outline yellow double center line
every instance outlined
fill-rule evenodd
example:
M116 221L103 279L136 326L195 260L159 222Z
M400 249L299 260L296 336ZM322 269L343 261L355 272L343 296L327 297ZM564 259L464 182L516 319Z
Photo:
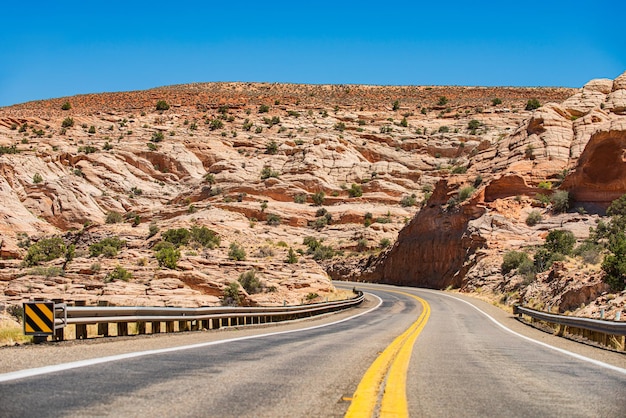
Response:
M413 346L420 333L426 324L430 314L430 306L426 301L416 296L404 292L385 290L408 296L417 300L421 303L423 310L417 320L404 332L393 341L377 358L365 373L354 394L349 409L344 417L372 417L378 401L381 386L386 376L385 388L380 407L380 417L409 417L406 393L406 377Z

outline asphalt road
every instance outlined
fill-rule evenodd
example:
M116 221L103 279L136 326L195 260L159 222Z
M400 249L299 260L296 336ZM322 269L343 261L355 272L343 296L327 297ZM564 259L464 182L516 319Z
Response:
M389 344L415 321L421 312L421 306L416 300L397 293L386 292L383 285L370 292L384 301L379 308L350 320L334 324L328 322L346 315L330 316L322 320L254 330L216 333L186 333L185 340L199 345L184 350L168 351L11 380L0 381L0 417L91 416L316 417L343 416L350 403L344 397L351 397L368 367ZM593 416L620 417L626 415L626 374L592 364L527 341L502 329L480 312L463 302L442 294L423 290L410 291L428 301L431 307L430 319L415 343L408 373L407 394L409 410L413 416ZM81 358L81 343L65 346L34 348L41 358L57 349L53 364ZM132 351L153 349L161 337L134 339ZM0 356L26 355L27 351L3 350ZM368 306L356 310L361 314L375 304L372 300ZM118 346L111 345L111 354L118 354ZM100 344L100 348L106 351L107 344Z

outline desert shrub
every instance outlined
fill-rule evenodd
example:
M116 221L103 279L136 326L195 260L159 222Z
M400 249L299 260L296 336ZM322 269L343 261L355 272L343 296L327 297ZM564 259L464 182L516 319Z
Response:
M341 122L339 122L334 125L334 129L340 132L343 132L346 128L346 127L345 123Z
M322 191L315 193L312 196L312 200L315 206L322 206L324 203L325 197L325 193Z
M548 233L544 247L549 251L553 253L560 253L564 255L570 255L573 249L576 242L576 239L574 235L571 231L561 230L553 230Z
M626 237L623 232L614 235L610 238L608 247L609 253L604 258L602 265L602 269L605 273L603 280L610 285L611 289L618 291L626 290Z
M209 129L212 131L219 129L222 129L224 125L221 119L213 119L209 121Z
M380 248L387 248L391 243L390 239L386 238L382 238L379 243Z
M320 245L319 247L315 249L312 253L313 259L317 261L323 260L330 259L336 254L334 248L333 250L332 246Z
M152 142L156 143L160 142L164 140L164 136L163 132L159 131L155 132L154 132L150 140Z
M440 106L443 106L447 104L448 103L448 99L444 96L440 96L440 97L437 104Z
M475 134L478 128L479 129L482 125L482 123L480 121L473 119L468 124L468 129L471 134Z
M353 183L348 191L349 196L354 198L355 197L360 197L363 195L363 191L362 186L357 184Z
M459 190L458 195L458 199L459 201L463 201L470 197L473 194L475 190L476 189L472 186L467 186Z
M176 247L183 245L187 245L191 238L191 234L189 230L185 228L179 228L177 229L170 229L162 233L162 239L167 242L172 243Z
M569 193L564 190L557 190L552 196L550 200L552 204L552 211L556 213L560 213L565 212L569 209Z
M95 126L92 125L92 127L91 125L88 131L89 134L94 134L96 133L96 129Z
M533 259L533 263L534 267L537 272L541 272L545 271L551 267L553 263L557 261L561 261L564 259L564 255L560 253L555 253L550 251L544 247L540 247L536 252Z
M546 190L548 190L552 189L552 182L548 181L542 181L538 183L538 188Z
M529 111L534 110L540 107L541 107L541 105L538 99L534 98L533 99L529 99L526 105L525 110Z
M100 255L104 255L106 257L114 257L125 243L117 237L110 237L102 240L89 246L89 252L91 257L96 257Z
M269 106L264 104L263 104L259 106L258 113L265 113L269 112Z
M206 248L212 249L221 244L221 238L215 231L211 230L205 226L199 227L193 225L190 231L192 241L196 242Z
M239 275L238 281L243 288L245 289L248 294L252 294L257 293L261 290L261 284L259 280L256 276L256 270L252 269L243 273Z
M71 108L71 103L70 105L69 101L66 101L61 107L62 110L70 110Z
M276 141L274 140L270 140L270 141L266 146L266 154L275 155L278 151L278 145Z
M449 127L445 125L438 127L438 132L441 133L448 133L449 131Z
M495 106L501 104L502 104L502 100L499 98L496 98L492 99L492 105Z
M395 100L392 104L392 110L396 111L399 110L400 106L399 100Z
M17 145L5 146L1 146L0 144L0 155L7 154L17 154L19 151L16 146Z
M43 239L34 244L29 247L26 255L23 261L26 266L32 266L37 265L42 262L46 262L63 256L66 254L67 248L63 240L59 237L49 238Z
M535 197L535 199L545 207L546 206L551 203L551 198L549 195L543 194L537 194Z
M156 110L160 111L164 111L169 109L170 107L168 103L164 100L158 100L156 104Z
M307 246L308 248L308 252L310 255L313 251L321 246L321 242L314 237L310 236L308 236L303 239L303 244Z
M408 207L416 205L417 201L416 200L416 196L417 195L413 194L409 196L407 195L403 196L401 200L400 201L400 205L404 207Z
M222 305L227 306L237 306L240 304L239 287L239 283L235 281L236 282L230 282L225 288L223 292Z
M294 203L304 204L306 201L306 195L304 194L298 194L293 197Z
M534 226L538 224L538 223L542 221L542 216L540 212L536 210L532 210L528 215L525 221L525 223L529 226Z
M295 251L290 246L287 257L285 261L286 263L290 264L294 264L298 262L298 258Z
M465 174L467 171L467 167L462 165L458 165L460 166L454 166L452 170L451 171L452 174Z
M170 243L172 242L161 241L153 247L155 252L155 256L160 266L165 267L171 269L175 269L177 266L177 262L180 258L181 254L174 244Z
M261 179L264 180L270 178L278 178L280 174L279 172L274 170L269 166L264 166L261 172Z
M583 261L587 264L595 264L599 262L601 253L604 247L598 243L588 239L582 243L573 251L573 255L581 257Z
M501 270L502 274L507 274L511 271L516 269L525 262L529 262L530 260L529 256L524 252L510 251L505 254L501 266Z
M126 270L126 269L119 265L117 265L112 271L107 274L105 281L109 282L117 280L119 280L127 282L132 278L132 274Z
M159 231L159 227L155 224L150 224L149 227L149 231L148 238L150 238L157 234Z
M34 184L38 184L42 182L43 182L43 178L39 173L35 173L33 176L33 182Z
M74 124L74 119L70 117L66 117L62 122L61 126L63 127L61 128L68 128L73 126Z
M306 298L307 301L311 301L319 297L319 294L314 292L311 292L307 294L305 298Z
M246 258L246 253L244 248L237 243L231 243L229 249L229 254L228 252L229 259L237 261L244 261Z
M282 220L280 216L276 214L268 214L267 217L266 222L268 225L275 226L280 225L282 222Z
M122 214L119 213L114 211L110 211L112 212L108 212L105 221L107 224L111 224L118 223L122 222L123 218Z
M155 143L149 142L148 141L147 146L150 151L157 151L158 149L157 145L153 144Z

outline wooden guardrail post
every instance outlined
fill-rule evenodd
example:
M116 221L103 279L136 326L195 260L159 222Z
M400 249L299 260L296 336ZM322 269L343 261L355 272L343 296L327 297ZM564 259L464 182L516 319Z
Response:
M75 328L76 339L86 339L88 335L87 334L87 324L77 324L76 323ZM75 306L86 306L86 301L76 301L74 302Z
M128 323L126 322L118 322L117 325L117 336L128 336Z
M175 326L174 321L166 321L166 333L173 333L174 331Z
M221 319L219 318L212 318L211 320L210 318L211 324L210 330L211 329L219 329L221 326Z
M107 323L98 323L97 328L98 326L98 335L103 335L101 336L108 337L109 335L109 324ZM100 306L104 307L109 306L109 305L108 301L98 301L98 306Z
M152 334L156 334L161 332L161 323L158 321L152 321L151 324L151 332Z
M137 334L140 335L146 334L146 322L142 321L138 321L137 324Z
M179 331L181 332L185 331L189 331L189 321L183 320L184 321L179 321L178 330Z

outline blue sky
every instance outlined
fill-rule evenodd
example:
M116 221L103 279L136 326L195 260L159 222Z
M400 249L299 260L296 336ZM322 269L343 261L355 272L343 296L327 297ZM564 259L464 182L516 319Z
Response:
M539 86L579 87L592 78L614 78L626 70L626 37L623 27L626 5L623 0L551 2L409 1L378 2L304 1L220 1L114 1L46 1L12 2L4 5L0 19L0 106L35 100L86 93L134 90L181 83L219 81L257 81L324 84Z

